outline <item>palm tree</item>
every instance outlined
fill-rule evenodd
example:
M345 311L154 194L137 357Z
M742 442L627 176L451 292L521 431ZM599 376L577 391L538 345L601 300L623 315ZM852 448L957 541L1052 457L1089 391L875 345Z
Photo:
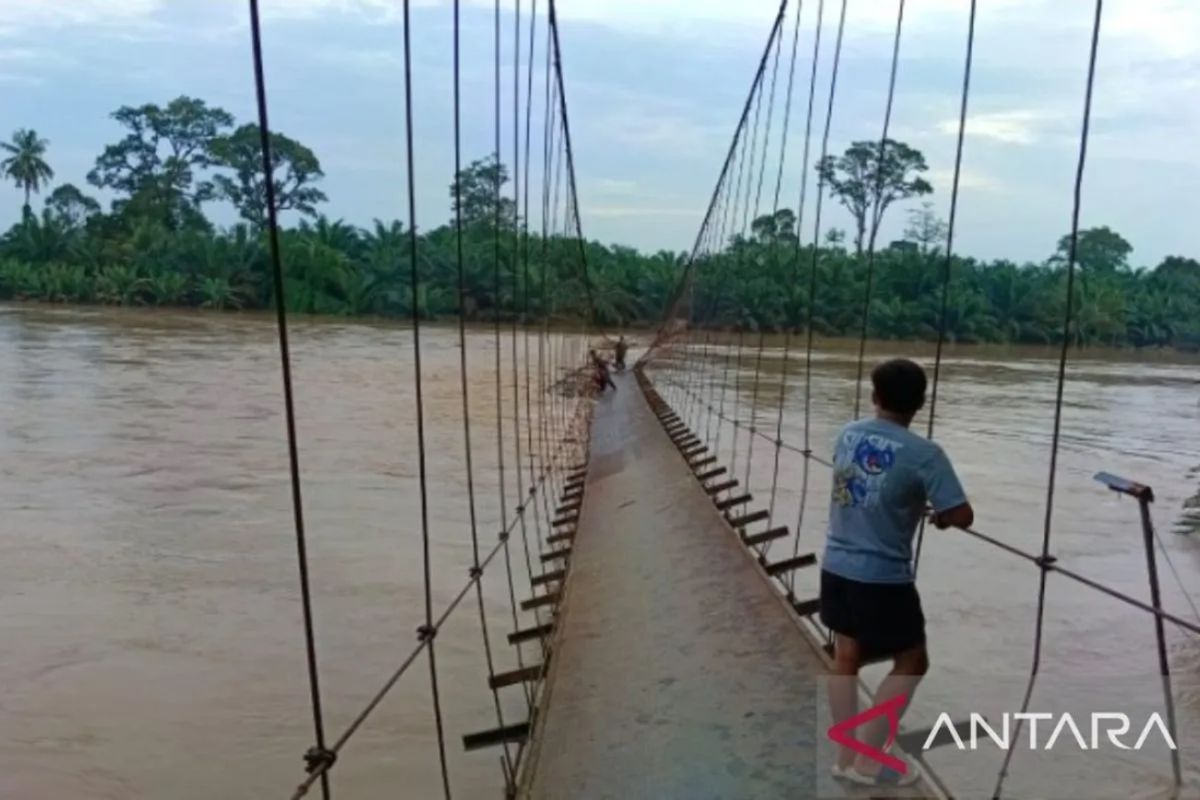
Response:
M42 184L53 178L54 172L44 159L48 141L39 137L35 131L30 129L19 129L13 134L11 142L0 142L0 149L9 154L0 164L0 175L11 180L25 193L24 216L28 216L30 212L30 198L32 193L40 191Z

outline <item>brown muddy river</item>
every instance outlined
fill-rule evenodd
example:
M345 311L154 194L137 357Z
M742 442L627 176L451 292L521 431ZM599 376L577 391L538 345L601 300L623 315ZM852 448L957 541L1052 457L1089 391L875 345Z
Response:
M311 732L274 326L266 316L130 312L7 306L0 316L0 798L283 798L298 781ZM339 733L411 648L423 616L410 330L400 325L300 320L293 327L299 426L316 620L328 730ZM1137 507L1091 480L1101 469L1154 486L1154 519L1183 586L1200 596L1200 545L1196 509L1200 483L1200 359L1188 355L1091 352L1073 358L1069 371L1052 549L1064 564L1145 600L1149 594ZM978 529L1028 550L1040 549L1056 364L1051 349L961 348L947 353L936 434L953 457L977 511ZM1029 669L1037 572L1030 565L960 534L931 532L919 572L929 623L934 675L973 672L1019 677ZM462 587L470 559L456 329L435 326L424 339L435 597L439 609ZM411 671L344 752L333 773L340 797L435 797L439 786L426 667ZM1043 668L1050 674L1150 674L1155 668L1151 621L1138 611L1051 577ZM459 736L495 725L473 603L456 612L437 642L453 782L458 797L499 797L499 752L462 753ZM497 489L493 338L483 327L468 334L481 534L490 545L501 522ZM815 354L811 437L822 455L852 410L855 343L823 343ZM773 428L779 395L773 379L753 402L748 355L740 394L731 370L726 411ZM804 548L820 548L829 477L816 469L801 535ZM783 451L777 513L794 528L802 458ZM785 399L784 439L799 444L803 433L803 372L794 359ZM511 629L501 563L484 576L494 639ZM1172 668L1182 676L1200 674L1200 641L1170 632ZM759 439L750 484L763 497L768 493L774 451ZM1193 612L1160 553L1165 606L1186 618ZM1181 725L1200 724L1200 695L1179 691ZM1125 764L1119 777L1131 787L1155 786L1157 779ZM770 341L762 372L777 379L782 343ZM512 720L522 718L522 692L511 688L503 698ZM497 640L498 670L516 667L511 646ZM903 352L926 350L874 342L870 358ZM1197 746L1183 742L1188 768L1196 770ZM511 420L511 388L506 381L504 414ZM577 349L579 342L564 334L556 346ZM746 469L743 432L736 476Z

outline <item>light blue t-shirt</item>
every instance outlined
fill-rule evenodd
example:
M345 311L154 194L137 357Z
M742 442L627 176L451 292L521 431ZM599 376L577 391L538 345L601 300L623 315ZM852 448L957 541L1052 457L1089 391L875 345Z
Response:
M845 578L866 583L908 583L914 580L912 568L912 540L927 502L938 513L968 502L946 454L938 445L895 423L876 418L856 421L843 428L835 443L832 500L823 569Z

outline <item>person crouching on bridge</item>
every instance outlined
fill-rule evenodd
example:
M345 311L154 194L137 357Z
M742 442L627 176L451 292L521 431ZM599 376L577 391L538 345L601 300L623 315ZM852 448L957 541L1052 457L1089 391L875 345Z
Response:
M596 390L598 394L602 394L606 388L611 387L615 392L617 388L615 384L612 380L607 362L593 349L589 351L589 355L593 364L593 379Z
M821 572L820 619L835 635L834 677L830 689L830 708L837 724L857 714L857 674L864 661L891 658L894 666L875 694L875 705L903 696L896 713L902 713L928 666L924 619L913 570L912 542L927 503L933 508L932 521L939 528L971 526L974 512L943 448L909 430L914 415L924 405L927 382L923 368L908 359L893 359L876 366L871 375L876 416L848 424L839 434L835 443L833 488L829 527ZM866 785L909 785L917 780L917 767L903 759L896 768L842 746L832 772L836 777ZM854 732L856 739L878 752L886 749L896 728L889 732L887 715L880 715Z

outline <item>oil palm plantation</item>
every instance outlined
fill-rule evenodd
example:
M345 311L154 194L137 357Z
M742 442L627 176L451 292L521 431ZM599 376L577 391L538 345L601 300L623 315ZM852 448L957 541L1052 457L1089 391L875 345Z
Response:
M33 129L19 129L13 133L11 142L0 142L0 149L6 156L0 163L0 174L12 181L25 193L23 209L25 218L30 215L30 201L32 193L39 192L44 184L54 177L54 172L45 159L48 141L42 138Z

